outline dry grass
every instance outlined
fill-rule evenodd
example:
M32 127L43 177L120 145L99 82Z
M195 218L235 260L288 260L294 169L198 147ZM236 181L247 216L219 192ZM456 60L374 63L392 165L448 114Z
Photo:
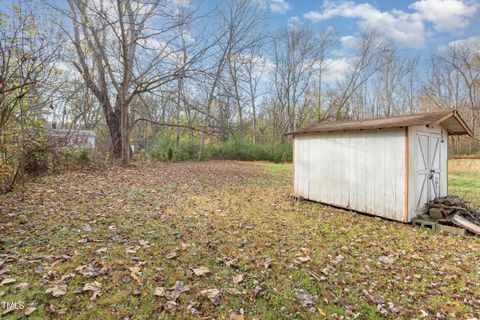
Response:
M76 172L46 178L2 198L1 228L0 270L6 270L0 277L15 279L14 283L0 286L0 301L21 301L36 308L30 318L95 319L146 319L165 318L243 319L239 315L243 309L245 319L308 319L354 317L362 319L399 318L480 318L480 244L478 239L444 235L309 202L293 202L288 197L291 191L291 167L287 165L255 164L213 161L200 163L150 164L134 169L117 168L96 172ZM173 296L159 297L154 295L155 288L164 287L168 292L176 281L182 281L190 287L173 302ZM312 295L313 307L302 307L294 295L299 288ZM92 292L77 293L86 285L95 281L101 284L100 295L92 300ZM215 288L221 292L217 305L201 294L202 290ZM65 294L55 298L45 290L56 285L66 285ZM211 272L197 277L191 270L204 266ZM21 318L25 310L14 310L5 317ZM92 266L93 276L77 268L85 265ZM243 275L243 281L234 284L233 277ZM19 283L29 283L24 287L16 288Z
M480 208L480 159L450 159L448 168L449 176L449 194L455 194L468 201L469 201L472 206Z

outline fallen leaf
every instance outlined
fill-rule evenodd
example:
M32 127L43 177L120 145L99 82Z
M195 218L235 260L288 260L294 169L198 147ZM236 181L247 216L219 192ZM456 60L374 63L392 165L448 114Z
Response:
M6 315L14 311L15 310L17 309L14 308L6 308L0 315Z
M227 261L226 260L225 264L227 267L231 267L236 268L238 267L238 260L236 259L232 259Z
M300 252L301 250L303 254L307 256L310 254L310 249L303 247L301 249L300 247Z
M163 287L156 287L154 291L154 295L160 297L164 297L166 294L165 288Z
M47 289L45 293L50 294L54 297L59 297L65 295L67 290L67 285L65 284L59 284L55 286Z
M197 269L192 269L195 275L198 276L203 276L209 274L211 272L210 269L207 268L202 266L203 267L195 268Z
M15 282L16 282L16 278L6 278L1 281L3 282L0 282L0 286L11 284Z
M336 256L334 260L332 262L335 264L337 264L344 260L344 256L343 255L339 255L337 256Z
M68 309L69 308L65 308L61 309L57 309L56 312L58 315L63 315L67 313Z
M141 268L138 266L133 266L135 267L130 267L129 269L132 273L139 274L141 272Z
M62 277L60 280L62 282L68 282L74 278L75 276L75 274L71 273L63 276Z
M142 291L140 290L134 290L132 293L133 296L140 296L142 293Z
M318 307L317 309L320 315L323 315L321 316L326 317L327 316L325 312L322 308Z
M90 291L96 291L100 290L102 286L100 282L94 281L95 282L85 284L82 290L85 292Z
M25 310L24 315L27 316L31 315L31 314L37 310L37 308L32 306L31 307L27 307Z
M166 277L163 272L159 271L157 271L154 276L154 280L157 282L163 281L167 278Z
M243 229L244 228L248 230L251 230L255 228L255 226L253 225L245 224L247 225L243 225Z
M101 295L101 288L102 286L100 282L94 281L95 282L85 284L83 288L82 287L83 292L92 292L90 299L92 301L96 300L97 297Z
M178 253L176 252L172 252L166 255L167 260L168 259L173 259L177 257L178 255Z
M244 274L240 274L233 276L233 283L236 284L237 284L243 281L244 279Z
M187 307L187 311L193 316L198 315L198 311L197 309L200 305L200 303L196 302L191 302Z
M301 262L307 262L311 260L310 256L300 256L295 259Z
M139 266L135 266L128 269L131 271L130 275L135 281L140 282L140 277L139 277L141 274L141 269Z
M23 282L21 283L16 286L15 287L15 288L22 289L26 288L31 284L28 282Z
M266 269L270 268L273 260L272 258L267 258L263 264L264 268Z
M137 252L137 250L133 248L130 248L126 250L126 253L129 254L136 254Z
M173 314L175 312L176 308L179 305L174 301L167 301L166 305L166 309L171 313Z
M257 285L252 291L252 296L256 298L256 297L261 296L263 296L265 293L264 289L260 286Z
M388 256L380 256L379 259L379 261L385 264L390 264L394 263L395 259L394 257Z
M240 295L241 293L238 289L234 288L228 288L227 291L229 294L236 295Z
M228 316L229 318L229 320L244 320L244 316L241 314L239 314L235 312L230 312Z
M306 291L301 289L296 289L295 292L297 300L303 308L304 307L310 307L314 305L312 295Z
M218 305L220 298L220 291L217 289L205 289L200 292L201 295L208 298L214 305Z
M85 277L95 277L99 275L103 272L105 271L98 262L94 261L93 261L87 265L81 265L74 270L80 273Z
M189 287L182 282L184 281L176 281L175 285L170 288L172 290L165 294L166 298L171 301L175 301L182 293L189 291Z
M172 301L176 301L176 299L180 296L181 292L173 290L166 292L165 297L168 299L166 300Z
M189 291L189 286L184 284L184 282L182 281L176 281L175 285L171 287L171 290L180 291L178 292L183 293Z

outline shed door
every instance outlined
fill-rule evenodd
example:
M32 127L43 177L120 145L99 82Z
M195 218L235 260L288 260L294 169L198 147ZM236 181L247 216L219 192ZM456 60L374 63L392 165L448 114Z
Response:
M440 157L441 143L441 135L436 133L419 132L416 135L417 147L415 159L416 174L415 179L416 213L418 214L426 211L426 203L435 198L440 196L440 184L442 172Z

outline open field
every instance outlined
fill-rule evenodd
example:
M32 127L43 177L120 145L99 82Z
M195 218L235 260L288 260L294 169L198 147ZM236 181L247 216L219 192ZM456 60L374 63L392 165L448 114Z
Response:
M449 159L449 194L455 194L467 200L475 207L480 207L480 159Z
M207 162L163 163L146 164L136 168L113 168L103 171L72 172L43 178L0 198L0 302L23 302L23 310L1 310L6 318L22 318L25 312L31 313L30 318L93 319L171 319L175 318L232 319L250 319L313 319L346 317L364 319L400 318L463 319L480 318L480 239L440 234L398 223L340 210L310 202L294 202L287 197L292 191L291 165L211 161ZM452 160L450 170L451 191L479 203L478 166ZM297 297L297 293L303 294L304 308Z

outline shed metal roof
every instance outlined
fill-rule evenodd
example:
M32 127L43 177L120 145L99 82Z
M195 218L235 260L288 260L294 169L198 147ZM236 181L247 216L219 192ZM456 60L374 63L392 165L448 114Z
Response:
M336 122L330 122L326 121L315 123L286 134L289 135L307 134L328 132L349 131L370 130L377 129L403 127L422 125L431 126L440 125L446 129L452 135L460 135L467 134L472 136L472 132L465 122L460 116L457 111L449 111L433 112L400 116L360 120Z
M66 129L47 129L47 134L51 136L64 137L96 137L96 135L95 131L91 130L86 130Z

